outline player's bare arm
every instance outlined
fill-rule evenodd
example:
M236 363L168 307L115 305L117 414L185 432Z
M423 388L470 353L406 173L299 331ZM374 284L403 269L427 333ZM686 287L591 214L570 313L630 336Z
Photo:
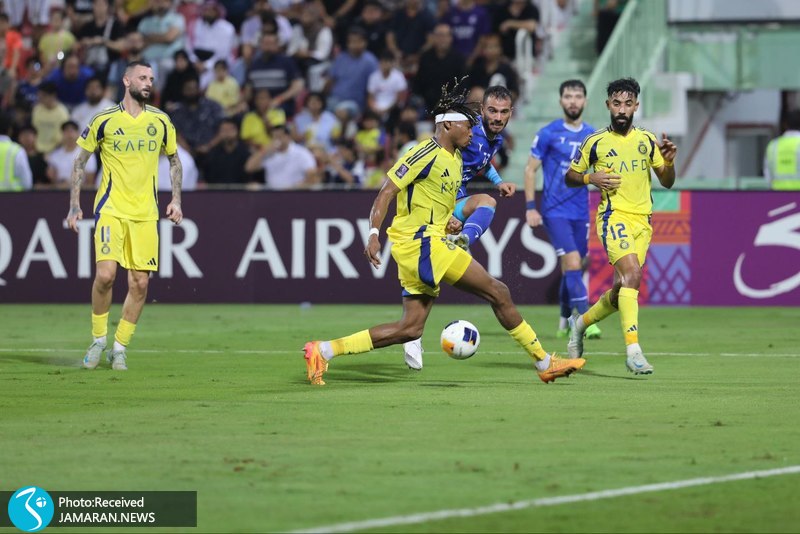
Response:
M181 204L182 170L182 164L176 151L174 154L168 156L172 195L172 199L166 210L167 217L175 224L180 224L183 218Z
M396 184L390 180L386 180L378 194L371 208L369 220L371 229L376 229L380 230L390 205L400 191ZM378 235L371 231L364 253L371 264L377 269L381 264L379 253L381 247Z
M85 168L89 158L93 154L81 147L80 152L74 161L71 179L70 204L67 220L68 225L73 231L78 232L77 221L83 218L80 206L80 193L81 185L85 178L86 174Z
M660 151L665 163L662 167L654 168L660 182L665 188L671 188L674 184L676 176L674 162L677 152L677 146L667 137L666 133L662 133L662 139L659 145L659 151Z
M529 155L524 172L524 183L526 204L535 201L536 173L541 165L541 161ZM526 209L526 223L533 228L542 225L542 217L539 211L535 208Z
M597 172L584 175L570 168L565 175L565 182L568 187L578 187L590 184L594 185L604 191L608 191L618 189L621 183L621 176L617 174L613 174L604 172Z

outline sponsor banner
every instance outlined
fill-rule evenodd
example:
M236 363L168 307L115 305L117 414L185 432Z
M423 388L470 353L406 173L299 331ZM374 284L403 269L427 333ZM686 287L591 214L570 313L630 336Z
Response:
M178 303L219 302L277 303L394 303L400 300L401 290L385 233L391 217L385 222L381 237L383 262L379 270L371 267L362 253L369 233L368 213L377 192L235 192L184 192L184 221L179 227L164 219L159 222L160 255L158 272L151 280L147 301ZM91 212L94 194L87 192L82 198L84 217L78 235L64 227L69 198L67 192L37 192L33 193L0 194L0 302L89 302L94 270L94 222ZM492 228L470 252L489 272L510 286L515 302L533 304L556 303L558 284L558 261L542 227L533 232L524 222L524 196L518 195L513 199L500 199ZM442 302L473 302L477 299L452 288L443 287ZM126 291L126 275L119 270L114 290L114 302L121 302ZM162 213L169 200L169 194L159 196Z
M34 532L50 527L81 527L85 528L110 527L197 527L197 491L48 491L35 486L28 486L15 491L0 491L0 501L8 504L0 515L0 527L14 526L23 531Z
M800 305L800 192L716 192L702 194L692 193L691 271L692 303L698 305Z

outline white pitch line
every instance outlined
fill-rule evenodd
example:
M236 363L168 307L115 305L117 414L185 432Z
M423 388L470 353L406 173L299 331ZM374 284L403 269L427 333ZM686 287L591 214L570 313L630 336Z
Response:
M237 349L233 350L217 349L171 349L166 352L186 354L227 354L260 355L292 354L302 350L299 348L289 348L282 350ZM647 352L647 356L678 356L701 357L719 356L726 357L800 357L800 353L719 353L697 352ZM56 348L0 348L0 353L83 353L86 349L76 348L62 349ZM587 356L622 356L624 352L592 351L587 351ZM485 351L484 354L495 355L505 355L522 354L518 351ZM164 353L164 350L148 349L133 349L134 353L150 353L157 354Z
M597 491L586 493L526 500L508 503L507 502L472 508L452 509L344 523L293 531L289 534L324 533L339 533L423 523L453 518L471 517L565 504L614 498L618 497L708 485L735 481L748 480L800 473L800 465L766 470L745 472L722 476L698 478Z

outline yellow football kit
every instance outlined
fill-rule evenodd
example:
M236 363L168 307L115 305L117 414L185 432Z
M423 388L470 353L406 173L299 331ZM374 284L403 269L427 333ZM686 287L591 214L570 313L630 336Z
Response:
M598 172L621 175L621 183L619 189L601 192L601 199L597 214L597 233L607 252L610 264L615 264L621 257L633 253L637 254L640 265L644 264L652 235L650 220L652 211L651 178L650 169L663 167L664 163L655 134L635 126L624 137L608 127L592 134L585 139L571 166L574 171L585 174L591 166Z
M102 167L102 179L94 202L96 261L112 260L129 270L156 271L158 264L158 239L157 226L159 217L157 192L158 176L158 159L161 151L172 156L177 150L175 129L167 115L156 108L148 106L134 119L120 104L96 114L78 139L79 147L91 152L99 150Z
M393 243L391 252L398 265L398 273L404 296L420 294L438 297L440 280L452 284L461 278L472 260L470 255L446 239L445 229L454 210L456 195L461 184L462 170L462 160L460 151L456 150L453 155L444 149L432 138L419 144L404 154L401 158L388 172L388 177L401 189L396 199L397 212L387 233Z

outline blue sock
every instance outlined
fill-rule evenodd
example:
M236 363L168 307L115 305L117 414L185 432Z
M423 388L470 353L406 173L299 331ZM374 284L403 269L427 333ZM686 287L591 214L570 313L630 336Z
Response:
M588 296L586 288L583 282L581 270L571 270L565 272L566 285L570 300L570 306L577 309L578 313L582 314L588 311Z
M495 210L493 207L487 206L479 206L471 216L464 222L462 233L468 236L470 245L474 244L489 227L494 216Z
M559 293L560 311L560 315L562 318L566 318L570 317L572 312L572 308L570 304L569 294L567 290L567 281L565 276L561 276Z

